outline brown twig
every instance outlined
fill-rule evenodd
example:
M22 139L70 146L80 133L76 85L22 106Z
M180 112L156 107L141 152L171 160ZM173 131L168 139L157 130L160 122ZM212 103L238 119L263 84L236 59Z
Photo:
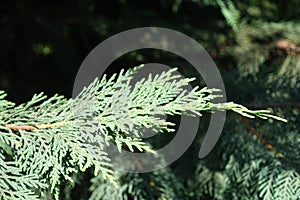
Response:
M70 125L75 123L75 121L61 121L63 122L58 122L50 124L31 125L23 125L7 124L1 124L0 126L8 128L12 130L18 131L21 130L28 130L43 129L47 129L62 126Z
M284 50L287 54L295 55L299 53L300 53L300 47L296 46L296 44L295 44L289 40L287 39L282 39L284 40L280 40L276 42L276 48Z
M139 170L143 170L143 167L139 160L136 158L134 157L136 156L131 155L132 158L134 162L137 166L139 169Z
M256 136L259 141L269 149L273 151L279 158L284 158L284 155L276 150L274 146L269 143L265 140L263 138L249 123L245 117L241 116L242 121L244 124L252 134Z
M22 130L31 130L38 129L34 126L24 125L23 126L11 124L6 124L8 125L0 125L1 126L8 128L12 130L17 130L15 131Z

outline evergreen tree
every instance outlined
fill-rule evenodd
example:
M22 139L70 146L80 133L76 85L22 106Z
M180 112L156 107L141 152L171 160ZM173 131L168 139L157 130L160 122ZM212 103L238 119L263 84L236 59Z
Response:
M133 77L137 68L106 79L96 80L75 99L69 99L58 95L48 98L43 94L36 95L26 103L17 105L5 99L6 93L0 93L0 168L0 195L2 199L194 199L288 199L295 200L300 199L300 180L299 99L300 47L299 0L283 1L257 0L241 1L236 0L224 1L202 0L145 2L123 0L112 3L91 1L74 4L74 10L88 18L88 24L74 17L66 1L62 7L71 12L55 13L56 26L53 32L53 21L39 13L50 13L48 7L34 6L37 10L24 3L20 3L11 10L5 5L0 8L5 15L0 22L1 26L7 28L0 34L1 46L1 54L0 83L10 96L24 96L22 89L16 90L7 83L7 79L22 85L24 70L33 75L29 79L38 80L37 67L43 61L43 68L50 59L50 67L42 70L67 71L63 77L72 77L71 66L78 66L83 56L99 42L115 33L134 27L149 26L160 26L178 30L192 37L205 47L219 67L227 89L226 93L229 100L240 104L227 103L217 106L211 103L218 93L210 88L206 88L200 83L191 82L194 86L198 84L202 89L197 89L192 93L185 93L184 103L176 104L175 95L163 100L174 104L162 113L169 115L167 121L155 118L155 112L149 112L148 119L144 114L138 118L144 120L142 125L126 114L127 121L135 125L132 129L121 121L119 114L124 114L126 110L106 110L112 102L112 95L121 100L127 99L134 94L142 98L144 94L140 89L135 92L125 82ZM165 143L165 138L170 139L171 134L157 134L161 136L150 141L134 139L131 130L140 135L145 125L158 130L171 131L180 117L175 112L181 115L194 114L196 118L202 113L199 133L193 144L181 158L171 165L163 169L149 173L138 174L115 171L105 149L108 142L114 142L119 151L127 150L155 152L155 147ZM211 111L215 109L240 111L248 115L269 114L265 112L254 113L240 105L244 105L253 110L265 110L288 119L287 123L277 122L272 117L267 120L251 119L234 114L228 113L222 137L212 152L205 158L200 160L197 156L210 114L202 111ZM166 52L134 51L114 64L130 65L163 60L166 64L173 63L177 66L184 66L188 64ZM181 83L178 89L183 92L182 86L192 80L175 78L171 71L159 83L170 89L170 94L177 91L171 84L175 79ZM102 118L103 125L94 116L100 116L104 109L120 122L114 125L112 118ZM64 93L58 83L51 82L50 94L54 92ZM179 71L199 79L197 75L183 67L179 67ZM142 88L149 93L158 82L152 79L150 88ZM17 67L13 72L5 71L11 66ZM121 101L117 101L120 108L127 104ZM84 138L84 131L92 134ZM188 100L192 108L185 107ZM20 39L19 29L24 30ZM20 45L16 52L11 49ZM18 15L27 20L18 20ZM5 62L12 57L14 62ZM157 91L154 95L160 95L162 91ZM74 50L77 45L81 51ZM70 51L61 52L68 47ZM135 110L140 114L139 106ZM161 163L166 162L162 156ZM106 12L112 9L116 12Z

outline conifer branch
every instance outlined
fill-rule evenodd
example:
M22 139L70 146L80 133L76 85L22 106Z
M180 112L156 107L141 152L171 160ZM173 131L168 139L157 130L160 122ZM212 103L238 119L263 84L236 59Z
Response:
M259 117L264 119L271 118L278 120L285 121L284 119L273 115L267 110L260 110L254 111L233 102L214 104L212 100L219 97L217 89L196 87L190 91L183 89L195 78L183 78L174 74L176 68L155 75L149 74L148 78L143 78L133 86L129 85L134 75L142 65L124 72L124 70L108 79L104 76L101 80L96 79L75 98L68 100L58 95L48 98L42 93L34 96L29 102L17 106L5 100L6 93L0 91L0 145L4 146L10 159L15 159L14 165L25 175L34 175L38 180L46 183L55 197L59 198L59 186L63 180L72 182L72 175L79 170L83 172L93 167L95 177L100 173L103 180L107 180L117 187L118 185L105 147L111 142L115 143L117 149L121 152L125 146L132 152L135 148L142 152L155 153L148 144L135 136L142 136L144 129L151 129L157 132L173 132L175 124L165 120L161 116L168 115L184 115L198 117L202 116L202 112L207 112L231 110L237 113L250 118ZM15 179L5 174L12 185ZM0 183L0 192L6 187ZM26 190L31 191L30 186Z

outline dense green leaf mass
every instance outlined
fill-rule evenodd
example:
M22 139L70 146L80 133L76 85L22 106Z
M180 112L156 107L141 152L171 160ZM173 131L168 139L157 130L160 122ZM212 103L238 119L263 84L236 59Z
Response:
M238 1L188 0L145 1L135 0L105 1L51 1L14 2L0 1L0 24L2 28L0 35L0 91L0 107L0 199L180 199L277 199L300 200L300 139L299 135L300 63L300 0L283 1L259 0ZM77 70L85 56L101 41L121 31L144 26L156 26L174 29L190 36L201 44L213 58L219 68L226 86L226 92L229 104L216 105L209 102L219 93L206 88L199 74L183 59L168 52L153 50L140 50L129 53L116 60L107 71L108 76L96 80L76 98L71 99L72 86ZM167 168L150 173L134 174L115 171L105 151L106 144L114 141L118 150L145 151L152 153L163 144L172 139L174 133L156 135L153 139L142 140L135 137L142 134L145 126L158 131L177 131L181 113L197 116L202 114L197 138L187 152L177 161ZM204 112L212 109L233 110L247 117L255 115L269 120L247 119L228 113L222 137L212 153L200 161L197 155L209 120L209 113ZM119 72L125 65L129 68L148 62L162 63L175 67L187 77L197 77L194 81L173 76L172 71L143 80L137 90L125 82L134 76L136 69ZM191 93L180 90L189 83L200 87ZM277 122L269 112L288 119L287 123ZM174 100L176 95L183 92L181 104ZM167 120L159 119L156 114L168 114ZM269 110L256 113L245 107L255 110ZM114 109L112 103L124 109ZM34 92L38 94L28 101ZM60 96L55 93L64 94L67 98ZM126 114L128 110L133 110L130 115ZM44 91L50 98L38 91ZM168 92L168 96L160 96Z

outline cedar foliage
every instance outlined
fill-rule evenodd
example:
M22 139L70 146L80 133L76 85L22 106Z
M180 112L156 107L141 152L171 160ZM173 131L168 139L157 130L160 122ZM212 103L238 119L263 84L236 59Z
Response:
M4 169L1 173L0 191L2 199L34 199L39 195L45 198L44 191L47 187L52 195L58 200L60 192L59 186L66 182L73 182L72 176L79 171L84 172L92 166L97 180L107 180L111 187L119 188L118 181L113 175L113 169L105 148L111 140L116 144L116 148L121 152L124 146L128 147L131 152L135 148L140 152L156 153L143 140L137 137L142 135L142 130L146 128L159 132L172 132L175 124L162 119L158 116L171 115L180 115L201 116L203 111L226 110L231 110L248 117L272 118L284 121L284 119L271 115L268 110L251 111L240 105L233 103L223 103L215 104L210 101L219 96L214 94L219 90L195 87L191 92L182 88L195 79L191 78L180 79L179 75L172 74L177 68L153 76L150 73L147 79L140 79L132 89L130 81L140 66L124 72L124 70L108 79L104 76L101 80L97 79L82 91L76 98L68 100L61 96L56 95L48 99L42 93L34 96L31 101L17 106L5 100L6 94L1 90L0 103L0 125L1 131L0 138L2 149L1 162ZM98 199L102 189L94 186L94 192L91 199ZM137 199L139 195L132 192Z
M78 40L70 33L79 32L81 40L75 44L83 48L94 40L99 41L94 35L98 34L103 39L117 32L136 26L146 26L151 21L152 25L172 28L187 34L201 43L209 52L220 69L226 86L228 99L233 100L254 109L267 109L287 119L289 123L280 123L271 119L267 121L251 120L228 114L225 127L219 143L206 159L198 160L197 155L201 141L201 133L205 131L205 120L208 116L203 114L199 137L185 155L171 166L151 173L137 174L114 172L114 180L120 184L118 188L104 180L102 172L111 169L104 153L99 175L94 177L93 160L87 165L74 156L76 163L66 164L72 160L50 160L44 155L37 155L57 164L56 168L49 166L36 166L32 169L25 167L31 164L30 160L38 157L19 157L20 161L13 159L23 152L14 149L23 145L17 141L25 133L32 138L38 138L32 130L11 130L1 127L2 138L1 147L1 170L4 195L22 199L39 197L41 190L31 190L38 187L43 190L44 199L51 199L55 193L57 198L66 199L234 199L300 199L299 112L299 93L300 45L299 0L285 1L240 1L234 0L226 1L196 0L184 1L178 0L162 1L154 5L145 2L124 0L114 4L114 9L122 20L117 19L110 13L105 12L110 5L103 6L96 2L91 2L78 6L93 19L84 26L90 28L78 31L74 24L61 25L55 30L60 33L59 28L66 30L68 36L54 43L55 34L47 29L49 22L42 16L40 21L30 24L35 27L39 23L44 24L40 32L24 32L24 37L33 43L34 54L39 55L44 59L54 55L59 67L66 67L74 65L74 61L79 57L74 51L63 52L59 58L59 50ZM61 118L70 101L58 95L46 100L44 95L36 95L33 102L16 106L4 99L2 92L0 108L4 111L16 110L18 125L27 125L30 120L36 120L28 126L41 124L45 125L44 120L34 118L35 113L44 112L39 106L45 101L51 102L48 109L62 110ZM3 47L1 51L4 56L8 55L13 42L19 46L18 35L12 22L14 11L7 14L6 18L0 22L3 27L8 27L6 32L0 35ZM81 140L72 140L73 135L67 135L77 127L71 125L42 130L56 135L48 136L42 133L37 145L47 142L60 146L59 140L64 134L75 143ZM138 60L145 63L157 54L133 52L127 59L129 67ZM26 60L20 52L15 55L15 65L24 66ZM72 155L51 151L50 147L44 147L50 156L62 155L70 158ZM37 175L31 172L36 172L41 168L49 169ZM48 37L35 41L44 32ZM14 190L8 190L7 183L11 184ZM92 49L95 44L88 46L87 52ZM51 118L55 124L61 120ZM153 146L161 141L151 141ZM10 146L10 141L15 141L14 146ZM54 87L54 91L60 91L59 87ZM7 94L15 93L11 88ZM114 132L109 132L110 136L116 136ZM0 69L2 78L5 70ZM16 80L20 78L9 74ZM100 137L99 142L107 140ZM61 174L61 168L67 169ZM169 136L162 133L162 138ZM109 178L112 171L107 171ZM48 120L46 111L44 117ZM6 36L10 31L11 37ZM24 4L21 9L26 10ZM26 114L32 117L27 119ZM28 69L32 63L27 64ZM1 80L4 88L5 82ZM31 105L35 100L37 104ZM62 147L67 146L65 142Z

